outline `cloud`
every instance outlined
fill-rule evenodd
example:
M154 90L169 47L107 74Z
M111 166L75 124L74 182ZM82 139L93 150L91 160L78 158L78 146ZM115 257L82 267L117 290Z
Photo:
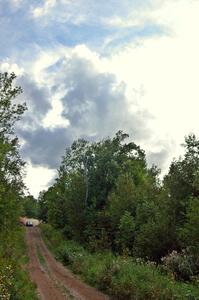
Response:
M112 135L118 130L121 129L131 132L135 138L139 138L148 135L147 129L140 115L131 111L125 94L126 90L125 84L122 82L117 82L116 77L110 73L99 72L89 60L74 55L69 59L64 60L62 65L59 70L63 75L64 90L67 91L65 95L61 100L64 108L63 115L69 120L71 128L79 135L96 136L96 138L101 138L105 136ZM149 116L145 115L146 119L146 123Z
M102 0L99 2L91 0L78 0L74 1L68 0L45 0L42 5L37 6L37 3L31 10L33 17L38 18L44 17L44 16L48 17L48 21L56 20L59 22L63 22L65 16L65 20L70 20L76 24L80 24L91 21L91 23L100 21L102 22L106 18L121 16L125 16L133 10L139 11L144 10L152 6L152 0L145 0L141 1L137 0L126 0L122 2L115 0L108 0L110 1ZM60 17L58 20L58 16ZM54 14L51 13L54 12Z
M0 63L0 71L3 72L7 72L9 73L14 72L17 76L21 76L24 72L24 69L19 66L18 64L10 62L9 59L6 59L1 62Z
M0 72L7 72L9 73L14 72L17 76L16 81L15 79L14 85L22 87L23 93L13 100L16 103L26 103L27 109L24 114L22 118L16 125L16 133L22 140L23 144L26 144L26 137L27 139L26 133L30 132L32 134L36 130L40 129L40 127L44 126L44 120L52 110L52 100L49 87L46 85L41 86L38 82L36 82L31 74L27 74L19 65L11 63L7 58L5 61L0 64ZM54 123L56 123L56 118ZM34 147L34 145L31 146Z
M72 140L73 140L73 136L71 136L71 132L67 132L66 128L61 128L49 129L41 126L36 129L32 131L24 129L23 128L18 131L20 136L25 142L21 149L21 153L25 159L29 159L33 165L41 166L45 167L49 169L56 169L60 166L61 158L64 154L64 149L71 144Z
M36 82L31 74L26 73L24 69L17 64L10 61L7 59L0 63L0 72L7 72L9 73L14 72L17 77L14 84L22 87L23 93L18 96L15 100L16 103L26 103L29 110L25 112L23 119L23 125L21 124L19 125L24 127L28 126L31 129L41 124L44 118L52 107L51 104L51 99L50 92L49 88L45 85L41 86Z
M133 41L140 37L144 38L149 36L160 35L164 34L164 29L158 24L154 23L146 18L146 14L152 6L149 0L140 1L136 0L131 1L127 0L122 2L114 0L108 1L103 0L98 2L91 0L80 0L74 1L68 0L48 0L44 1L8 0L5 5L0 4L0 35L3 37L0 42L1 53L0 56L11 56L22 63L28 60L32 61L40 48L45 50L54 48L55 45L60 44L66 46L72 47L82 43L99 52L106 54L110 54L112 50L122 44L127 45L129 41Z
M49 111L49 105L44 96L46 92L39 89L30 89L32 83L25 81L26 90L30 91L29 96L35 99L32 112L37 110L36 117L27 120L32 126L32 120L36 124L33 131L29 126L21 127L18 132L25 143L22 148L22 153L25 158L30 158L32 165L42 165L51 168L58 168L60 163L61 157L64 153L64 149L71 144L73 140L82 137L94 140L114 135L116 131L121 129L133 135L137 140L149 137L150 133L147 127L147 121L152 117L145 111L132 110L127 98L125 83L117 81L115 75L99 70L94 64L93 59L100 65L100 59L94 56L88 60L89 53L85 48L79 48L69 53L54 64L47 68L45 72L47 73L51 83L51 92L56 99L56 94L60 95L56 102L61 104L62 110L60 110L61 118L68 122L66 126L60 124L59 126L45 127L35 121L35 119L45 116L47 109L52 115L53 111ZM83 53L87 53L87 58L81 56ZM56 123L56 120L51 119L51 123ZM79 56L80 49L83 51Z
M184 136L190 132L198 130L198 118L197 114L198 108L198 100L199 96L197 80L198 76L198 60L199 42L198 33L199 23L198 19L199 1L172 1L162 2L158 9L151 12L151 18L157 23L161 22L169 28L169 34L160 37L150 37L135 45L135 43L129 43L127 47L121 46L119 50L107 59L108 68L116 75L119 80L124 80L128 87L132 87L136 89L143 85L145 91L143 96L140 100L140 106L144 107L156 117L149 123L154 136L161 142L164 137L169 145L171 138L178 146L183 142ZM174 156L179 155L182 151L180 146L176 148L169 149L171 154L167 156L167 160ZM151 141L151 145L147 145L146 150L151 152L150 148L154 148L154 141Z
M27 174L24 180L25 185L30 189L31 194L32 194L36 197L37 197L39 192L43 190L45 190L48 185L51 185L52 179L53 178L55 177L56 173L56 171L54 170L50 170L44 167L40 166L32 166L32 165L29 161L26 166L26 172Z
M36 5L31 7L31 14L36 27L38 19L40 20L40 30L42 27L43 37L46 40L45 33L50 34L53 39L62 44L70 46L75 46L81 43L83 43L92 48L97 49L103 53L109 53L116 46L127 43L140 37L142 38L155 35L161 35L165 34L165 29L160 22L154 22L154 18L150 17L151 13L151 10L157 10L158 4L159 1L143 0L145 1L132 0L128 0L121 2L114 0L101 0L99 3L92 0L76 0L78 1L62 0L58 1L54 0L49 0L38 6Z
M51 9L53 9L55 7L57 0L45 0L43 6L41 6L37 7L32 10L32 13L35 18L42 17L49 13Z
M165 170L168 170L170 164L176 151L176 145L175 141L170 138L164 139L158 138L153 140L152 144L152 149L150 149L151 147L150 148L151 145L148 145L148 150L146 154L147 161L149 166L156 165L162 170L163 170L165 174Z
M31 130L32 130L36 127L42 123L43 119L47 114L50 109L52 108L51 103L51 96L48 87L43 86L43 87L39 86L29 75L25 73L17 78L17 84L22 87L23 91L23 94L18 97L18 101L21 102L26 102L28 109L28 111L24 113L23 122L22 128L27 127Z

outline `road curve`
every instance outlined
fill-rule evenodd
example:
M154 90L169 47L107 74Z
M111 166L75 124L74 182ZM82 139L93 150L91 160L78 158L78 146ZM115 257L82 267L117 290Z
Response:
M108 297L100 292L84 283L76 277L66 268L62 264L55 260L53 256L47 248L42 238L38 227L26 228L26 239L28 247L29 257L30 258L28 268L32 280L37 286L38 298L42 300L63 300L67 299L82 300L108 300Z

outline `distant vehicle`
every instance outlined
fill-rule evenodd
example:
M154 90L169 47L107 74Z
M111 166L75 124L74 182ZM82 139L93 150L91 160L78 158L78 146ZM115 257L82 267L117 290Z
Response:
M24 225L25 226L34 226L32 227L38 226L41 222L41 221L37 219L24 217L20 217L19 220L20 224Z
M26 222L26 226L29 227L33 227L33 222L29 220Z

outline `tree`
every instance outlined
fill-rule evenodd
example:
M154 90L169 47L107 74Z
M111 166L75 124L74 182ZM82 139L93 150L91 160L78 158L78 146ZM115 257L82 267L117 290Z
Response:
M190 249L198 258L199 254L199 230L198 232L199 226L199 198L194 197L190 199L189 204L187 210L186 218L185 222L179 230L179 238L181 242L183 248L192 248Z
M116 235L116 243L118 247L118 250L122 253L132 254L133 244L134 244L135 232L135 221L130 212L126 211L122 216L120 219L119 225L118 227L118 231Z
M125 174L119 177L116 184L116 188L111 192L108 198L108 210L113 227L114 228L116 229L120 221L121 216L127 211L134 216L136 211L137 201L136 193L137 191L134 183L132 179L132 178Z
M48 221L56 227L61 229L69 236L88 244L93 248L91 244L106 248L111 245L114 247L115 234L118 229L118 225L122 216L126 211L135 216L138 199L142 199L143 196L151 197L153 190L157 189L155 176L157 172L153 170L147 171L145 155L143 150L133 142L125 143L125 139L129 136L120 130L113 138L107 138L101 141L91 143L85 140L81 139L74 141L71 147L67 148L59 170L59 175L54 186L48 190L43 198L47 196L48 217ZM142 190L146 186L145 195ZM90 241L94 239L94 244Z
M38 216L38 205L37 201L33 196L29 195L29 196L24 197L22 203L22 214L27 217L32 218L37 218Z
M18 95L22 93L22 91L21 87L15 86L14 87L13 82L16 77L17 76L13 73L10 74L6 73L0 73L0 137L3 138L7 138L8 140L12 140L14 143L14 139L12 139L12 134L14 134L15 130L14 126L15 126L16 121L20 120L21 116L24 112L26 110L26 106L24 102L24 104L19 104L13 103L13 101Z
M194 134L190 134L189 136L185 137L185 144L183 145L185 149L185 153L184 157L180 157L178 160L174 160L171 164L168 175L165 176L164 181L164 185L168 190L173 208L175 212L175 221L177 226L182 224L184 222L186 214L186 209L187 209L190 197L195 197L199 196L199 142Z
M45 195L46 195L45 191L41 191L39 194L38 201L38 219L44 221L42 222L47 222L48 218L48 203L47 199Z
M18 149L19 149L18 140L15 134L15 124L21 117L26 108L25 104L16 104L14 101L17 96L22 92L22 88L14 86L14 80L16 77L13 72L10 75L7 73L0 74L0 234L3 240L9 240L9 235L15 227L17 218L20 211L20 203L23 193L22 170L24 163L20 157Z

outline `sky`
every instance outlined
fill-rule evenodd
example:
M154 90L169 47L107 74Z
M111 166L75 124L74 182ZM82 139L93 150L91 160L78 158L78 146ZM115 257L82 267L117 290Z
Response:
M96 140L114 135L118 130L122 130L130 135L130 139L140 145L146 152L148 166L155 164L162 169L163 174L167 172L172 159L183 154L182 144L185 136L191 133L198 134L199 84L199 0L81 0L0 0L0 72L14 72L17 76L17 84L23 87L23 93L16 101L26 101L28 109L23 118L17 126L17 131L21 144L20 152L27 164L25 182L31 194L37 197L40 191L47 188L55 177L66 148L76 139L81 138Z

